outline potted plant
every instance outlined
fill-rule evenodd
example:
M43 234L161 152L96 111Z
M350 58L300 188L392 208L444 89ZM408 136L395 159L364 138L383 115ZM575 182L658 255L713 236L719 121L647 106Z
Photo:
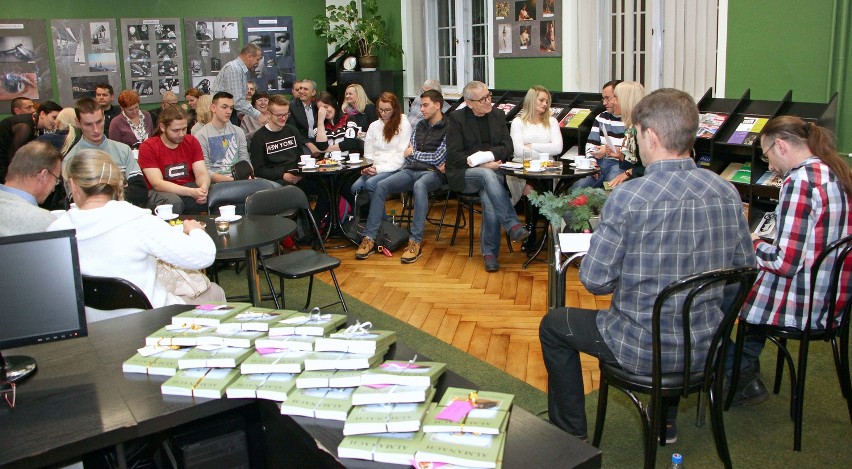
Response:
M357 54L359 58L359 64L362 70L375 70L378 61L376 55L380 49L391 55L398 56L402 54L402 48L388 37L386 23L378 13L378 6L376 0L363 0L362 5L363 14L359 14L355 1L353 0L349 4L340 6L327 6L325 15L319 15L314 18L314 31L317 36L326 39L329 44L346 50L352 54Z
M565 228L575 232L590 230L595 226L608 194L603 189L593 188L583 188L574 190L567 194L557 196L551 192L546 192L542 194L532 191L528 196L531 203L539 209L540 213L546 217L551 225L559 231Z

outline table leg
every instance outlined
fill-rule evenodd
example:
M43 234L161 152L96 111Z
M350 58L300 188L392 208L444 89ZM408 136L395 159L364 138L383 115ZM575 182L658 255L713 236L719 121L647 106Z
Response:
M548 243L548 308L554 308L563 307L565 304L565 273L561 264L561 254L555 243ZM548 227L545 237L548 237L552 228Z
M249 298L253 306L260 306L261 299L260 294L259 276L257 271L258 267L257 258L257 249L246 250L246 271L249 294Z

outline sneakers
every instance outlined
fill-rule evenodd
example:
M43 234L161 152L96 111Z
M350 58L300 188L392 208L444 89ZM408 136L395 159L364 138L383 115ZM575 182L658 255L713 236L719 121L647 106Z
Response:
M355 257L356 259L361 260L367 259L374 251L375 245L374 241L368 237L364 237L361 242L356 252Z
M492 255L486 255L482 258L484 259L485 272L497 272L499 269L499 264L496 257Z
M677 440L677 426L676 422L678 413L678 408L675 406L670 406L668 409L666 419L666 429L665 440L666 444L674 444Z
M401 257L401 262L405 264L410 264L415 262L420 257L422 253L421 244L410 239L408 245L405 249Z
M530 231L525 227L519 223L513 226L509 231L509 235L512 240L516 242L524 240L530 236Z
M732 406L744 405L748 406L760 404L767 401L770 397L769 392L758 376L754 376L751 380L747 380L745 384L739 385L733 397Z

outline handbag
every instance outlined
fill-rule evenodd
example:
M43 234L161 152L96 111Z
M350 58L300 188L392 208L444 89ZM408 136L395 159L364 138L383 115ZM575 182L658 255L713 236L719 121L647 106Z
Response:
M203 272L199 270L190 270L181 268L158 259L157 270L157 282L164 287L171 293L181 297L196 298L207 290L210 286L211 282Z
M243 180L251 178L254 176L254 172L253 168L249 162L245 160L241 160L232 165L231 169L232 177L236 180Z

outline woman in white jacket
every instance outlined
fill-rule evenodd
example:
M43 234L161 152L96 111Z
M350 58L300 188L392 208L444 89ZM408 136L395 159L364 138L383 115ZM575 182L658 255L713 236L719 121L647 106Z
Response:
M81 270L86 275L124 278L139 287L155 308L171 304L201 304L213 301L225 301L224 291L215 283L197 298L178 297L157 282L157 259L185 269L203 269L212 264L216 253L215 245L198 221L184 220L182 232L152 214L150 210L139 208L123 200L124 176L108 154L97 149L87 149L77 153L65 167L63 173L76 206L69 210L49 226L48 230L76 229Z
M376 101L376 108L379 119L370 124L364 143L364 157L373 160L373 165L362 170L362 177L352 185L353 195L362 189L372 193L379 181L402 168L405 160L404 152L409 145L412 132L412 128L407 118L404 118L399 100L393 93L383 92Z

